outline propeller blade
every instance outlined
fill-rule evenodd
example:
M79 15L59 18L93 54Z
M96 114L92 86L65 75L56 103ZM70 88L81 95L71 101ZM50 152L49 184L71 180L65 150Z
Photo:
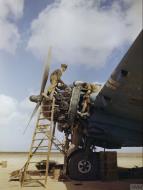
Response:
M41 103L42 102L38 102L36 106L33 111L28 123L23 133L24 135L26 131L27 130L32 119L36 113Z
M43 75L41 89L40 94L42 94L44 92L46 84L48 79L50 67L51 60L52 48L50 47L48 51L48 55L47 60L45 64L45 67Z
M46 84L48 79L50 67L51 60L51 56L52 48L50 47L48 51L48 54L47 61L46 61L43 75L41 88L40 93L40 95L44 92ZM36 113L43 99L43 97L37 104L34 110L33 111L33 112L25 129L23 133L24 134L28 128L30 123L32 119Z

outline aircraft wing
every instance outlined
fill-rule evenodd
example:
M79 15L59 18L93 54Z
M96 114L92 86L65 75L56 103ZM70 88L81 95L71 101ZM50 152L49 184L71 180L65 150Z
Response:
M120 63L115 70L98 95L95 101L94 106L97 108L104 110L106 113L123 117L123 118L132 119L139 121L143 120L143 88L142 90L143 84L143 59L142 55L143 47L143 31L141 31L137 38Z
M143 129L142 125L143 121L143 75L143 59L142 55L143 49L143 31L141 31L137 38L112 74L108 81L105 84L97 96L91 108L91 115L89 119L89 130L91 135L92 135L100 140L96 142L100 145L98 146L104 146L100 143L104 141L109 141L108 146L112 142L118 141L119 146L141 146L142 142L142 137ZM98 136L97 129L103 129L104 133L103 137L99 136L99 139ZM114 145L111 147L115 147Z

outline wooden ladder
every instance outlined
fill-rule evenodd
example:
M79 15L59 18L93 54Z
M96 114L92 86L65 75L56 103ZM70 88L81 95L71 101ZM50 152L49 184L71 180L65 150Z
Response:
M55 132L55 129L56 125L53 120L54 116L55 102L55 98L53 98L50 103L52 105L45 105L41 104L36 125L34 132L30 149L28 156L28 159L24 166L21 170L20 179L21 185L22 187L31 185L33 183L34 188L35 184L46 187L48 178L49 160L53 141L55 142L54 136ZM36 169L36 164L40 164L38 158L44 160L46 167L41 169L37 168ZM45 106L51 106L51 107L50 111L44 111L42 108ZM48 114L49 116L44 117L44 112L49 112Z

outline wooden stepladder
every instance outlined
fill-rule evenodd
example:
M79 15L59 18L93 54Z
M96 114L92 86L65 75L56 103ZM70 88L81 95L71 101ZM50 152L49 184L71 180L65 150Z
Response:
M21 184L22 187L31 185L31 183L34 187L36 184L42 186L46 187L48 177L49 161L50 154L54 138L55 130L56 125L53 120L54 116L55 102L55 98L53 98L49 104L41 104L35 129L33 136L31 145L28 157L28 159L24 166L21 170L20 180ZM44 167L39 169L38 166L40 160L44 160ZM49 111L43 111L46 109L42 109L47 106L51 106L50 107ZM44 117L44 112L46 112L47 117Z

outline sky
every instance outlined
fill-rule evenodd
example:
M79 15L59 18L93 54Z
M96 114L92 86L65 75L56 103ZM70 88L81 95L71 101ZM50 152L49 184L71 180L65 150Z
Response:
M50 71L60 67L61 62L68 64L68 69L62 79L68 84L73 83L75 80L104 83L109 77L142 29L142 0L69 0L0 0L0 151L28 151L31 141L32 135L34 128L35 121L32 122L26 134L23 136L23 132L34 106L28 99L29 95L39 92L40 87L44 63L47 57L48 48L52 46L52 58ZM141 149L123 149L123 151L137 151Z

